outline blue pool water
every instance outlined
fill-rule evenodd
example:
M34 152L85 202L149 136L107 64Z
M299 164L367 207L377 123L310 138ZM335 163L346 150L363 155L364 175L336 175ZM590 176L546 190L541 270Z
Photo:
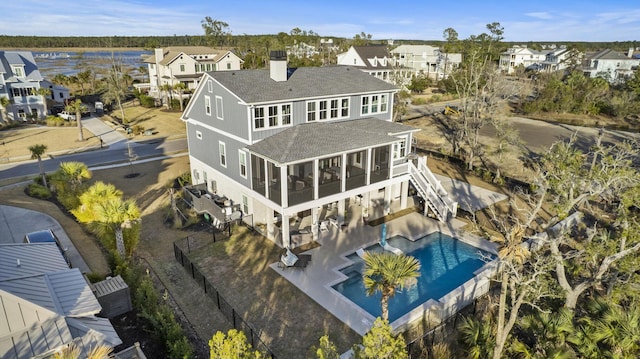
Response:
M437 300L473 277L473 272L480 268L484 265L487 258L491 258L491 254L476 247L460 241L440 232L434 232L414 242L400 236L396 236L387 240L389 244L418 259L421 265L420 275L415 286L398 292L389 300L389 322L394 321L430 299ZM350 278L332 287L375 317L381 316L380 293L367 297L363 283L362 274L364 263L355 253L347 257L356 263L340 270ZM382 251L381 247L377 244L365 249L369 251Z

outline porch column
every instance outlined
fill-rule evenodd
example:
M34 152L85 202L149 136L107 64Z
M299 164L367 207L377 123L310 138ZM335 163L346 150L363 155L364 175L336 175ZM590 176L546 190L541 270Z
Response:
M365 184L368 185L370 184L371 166L372 160L371 155L372 157L372 149L370 148L367 149L366 167L365 172L366 176L366 180Z
M345 199L342 199L338 201L338 209L337 218L338 228L340 229L343 224L344 224L345 220Z
M275 232L274 234L275 227L274 222L273 209L267 206L266 221L267 237L272 240L276 239L275 238Z
M264 194L266 198L270 198L270 184L271 180L269 174L268 168L269 164L267 160L266 159L262 162L264 162L265 184L265 192Z
M320 174L318 167L318 159L314 159L313 164L313 189L314 193L313 195L313 199L318 199L319 197L319 172Z
M284 208L288 207L288 185L287 170L287 166L282 166L281 168L280 166L281 190L280 188L281 194L281 206Z
M341 157L341 171L340 175L341 183L341 192L345 192L346 190L346 173L347 167L346 169L347 159L347 155L345 152Z
M365 221L368 220L369 215L370 199L370 192L367 192L363 194L362 203L362 216Z
M403 181L401 184L401 190L400 205L400 209L406 209L407 207L408 187L408 179L407 181Z
M392 192L391 185L387 185L389 186L385 187L384 194L383 213L384 215L388 215L390 212L390 208L391 198Z
M312 207L311 210L312 222L311 229L313 240L314 241L318 241L319 231L319 222L318 224L319 218L319 207Z
M290 248L291 243L290 242L290 226L289 219L290 221L290 216L282 214L284 215L280 216L282 217L281 228L282 239L282 243L284 248Z

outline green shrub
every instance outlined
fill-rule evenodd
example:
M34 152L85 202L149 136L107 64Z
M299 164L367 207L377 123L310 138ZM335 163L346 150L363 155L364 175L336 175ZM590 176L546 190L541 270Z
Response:
M53 196L52 195L51 191L46 187L42 185L36 183L32 183L28 185L28 187L27 192L29 196L36 198L43 199L49 199Z
M153 97L146 95L142 94L139 96L139 100L142 107L149 108L154 108L155 106L155 100Z
M61 127L65 126L69 123L68 122L62 118L58 116L47 116L45 120L45 121L46 126L53 127Z

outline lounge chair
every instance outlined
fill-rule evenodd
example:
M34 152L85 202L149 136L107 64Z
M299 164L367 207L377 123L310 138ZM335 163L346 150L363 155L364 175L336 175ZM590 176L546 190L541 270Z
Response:
M284 268L296 267L305 268L311 260L311 255L297 255L292 252L288 247L285 253L281 255L281 258L279 263L279 267Z
M329 230L327 222L329 221L322 221L321 223L320 221L320 226L319 228L321 232L328 232Z

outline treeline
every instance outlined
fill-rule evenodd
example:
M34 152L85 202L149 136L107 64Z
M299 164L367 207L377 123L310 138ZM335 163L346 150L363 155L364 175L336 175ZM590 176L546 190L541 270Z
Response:
M46 36L18 36L0 35L0 48L76 48L80 47L103 48L112 48L116 47L152 49L156 47L177 46L208 46L207 38L203 35L144 36L103 36L95 37L73 36L66 37ZM341 47L353 44L359 45L370 44L387 44L387 40L373 40L369 38L364 41L353 41L357 38L323 37L310 31L308 36L293 36L287 33L256 35L229 35L226 42L230 47L251 48L258 44L267 47L271 45L285 45L286 40L299 40L318 47L321 39L332 39L335 46ZM545 45L565 45L570 48L577 48L583 51L594 51L608 48L619 51L626 51L631 47L635 48L640 45L639 41L605 42L577 42L573 41L563 42L540 42L531 41L527 42L502 42L503 47L510 47L514 45L525 45L534 49L541 49ZM446 41L434 40L394 40L394 46L405 44L422 44L436 46L442 46Z

